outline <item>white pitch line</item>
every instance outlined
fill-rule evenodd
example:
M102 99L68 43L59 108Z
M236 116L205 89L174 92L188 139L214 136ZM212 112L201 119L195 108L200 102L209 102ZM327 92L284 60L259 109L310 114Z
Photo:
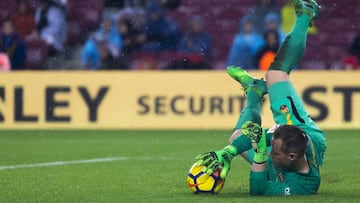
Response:
M24 164L16 165L4 166L0 166L0 171L3 170L7 170L23 168L35 168L40 167L59 166L65 165L82 164L92 163L109 162L119 161L130 160L151 160L155 159L160 160L174 159L170 157L109 157L107 158L100 158L84 160L64 161L49 162L32 164Z

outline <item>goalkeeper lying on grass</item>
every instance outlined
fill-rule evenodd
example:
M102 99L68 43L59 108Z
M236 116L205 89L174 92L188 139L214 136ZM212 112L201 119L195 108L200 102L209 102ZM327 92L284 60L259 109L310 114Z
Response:
M289 79L289 74L294 66L303 55L305 47L308 27L311 21L318 15L320 7L314 0L292 0L296 10L297 18L293 29L280 48L272 64L266 74L266 81L253 78L243 69L231 66L227 70L228 74L242 85L247 95L247 102L240 116L234 131L229 140L230 144L221 150L206 153L196 156L197 164L206 166L205 171L210 174L221 167L221 177L225 178L229 171L232 158L240 153L252 165L250 176L250 194L255 195L305 195L317 193L320 185L320 167L323 161L326 145L325 135L316 125L304 108L303 103ZM271 108L276 126L270 129L262 129L261 124L261 105L262 97L269 93Z

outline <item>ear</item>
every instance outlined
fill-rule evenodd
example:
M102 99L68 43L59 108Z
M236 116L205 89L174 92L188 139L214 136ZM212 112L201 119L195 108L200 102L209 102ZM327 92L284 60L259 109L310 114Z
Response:
M297 154L297 153L292 152L288 154L289 160L292 161L296 159L298 155Z

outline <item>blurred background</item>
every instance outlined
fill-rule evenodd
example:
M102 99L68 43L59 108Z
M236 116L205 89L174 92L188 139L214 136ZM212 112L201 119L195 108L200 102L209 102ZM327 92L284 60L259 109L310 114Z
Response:
M293 6L284 0L206 0L200 1L190 0L59 0L0 0L0 33L0 67L4 70L142 70L180 70L223 69L228 65L236 65L253 70L266 70L273 59L275 53L289 31L295 19ZM296 69L319 70L349 70L359 69L360 45L360 26L358 21L360 14L360 3L356 0L318 0L322 7L321 14L309 30L308 47L302 61L297 65Z
M239 84L226 75L225 68L229 65L241 66L249 71L256 77L263 77L281 43L292 28L295 18L294 7L285 0L0 0L0 71L0 150L0 177L1 181L0 202L172 202L219 202L220 199L248 202L262 201L249 196L247 164L235 163L222 194L218 197L192 196L185 183L186 172L193 162L195 155L214 149L221 149L226 142L246 102L246 98ZM322 7L321 13L309 29L308 42L304 57L296 66L297 72L292 80L310 115L319 127L326 130L328 146L321 188L318 195L307 197L293 197L299 202L359 202L359 177L353 170L360 167L357 147L349 147L359 142L360 128L360 22L360 0L317 0ZM267 96L262 106L262 125L268 127L274 125ZM287 199L273 197L270 202L290 202Z

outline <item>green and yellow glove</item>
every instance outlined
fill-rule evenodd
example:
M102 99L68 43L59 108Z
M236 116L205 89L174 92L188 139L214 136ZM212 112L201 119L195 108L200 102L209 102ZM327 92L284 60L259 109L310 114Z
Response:
M267 151L265 130L262 129L260 125L254 122L248 121L246 122L245 122L241 128L242 134L246 136L251 140L254 151L255 151L254 160L255 163L260 164L266 162L268 158Z
M231 145L229 145L218 151L213 151L202 154L201 154L195 157L197 165L201 165L205 166L204 171L205 173L210 174L217 170L221 170L220 175L220 177L224 180L227 175L230 169L231 160L237 155L237 151L235 147Z

